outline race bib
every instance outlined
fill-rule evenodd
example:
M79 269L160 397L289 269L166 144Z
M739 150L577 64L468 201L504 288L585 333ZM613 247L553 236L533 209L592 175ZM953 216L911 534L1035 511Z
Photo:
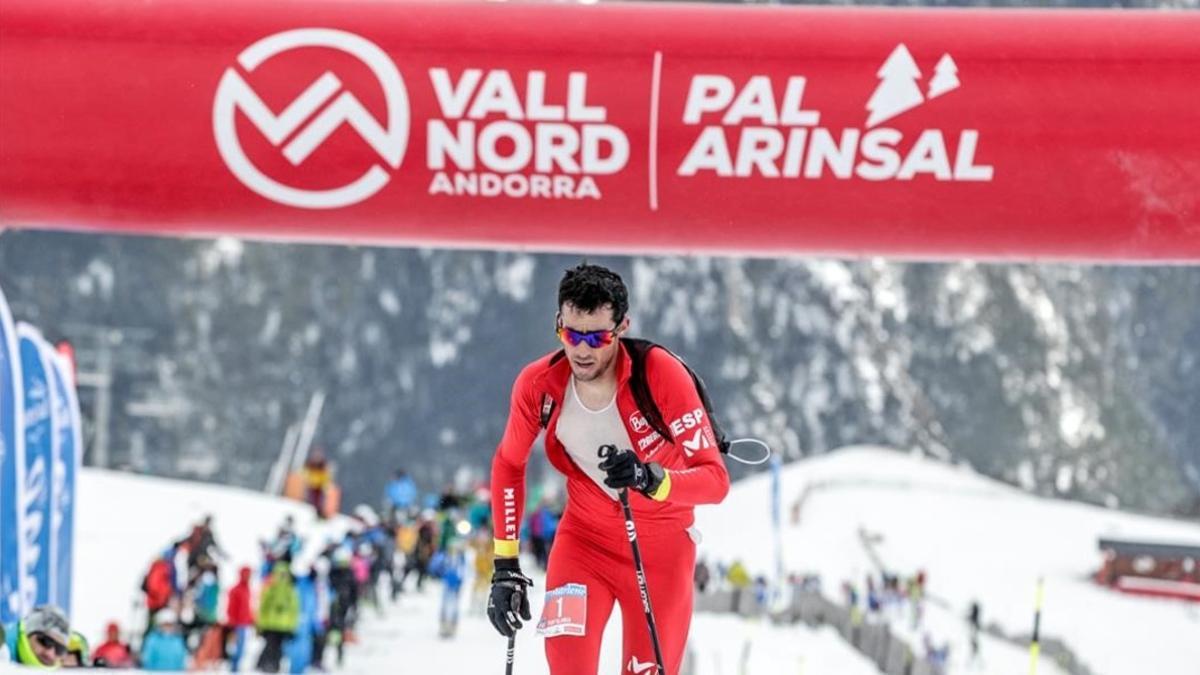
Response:
M585 635L586 617L587 587L582 584L572 583L546 592L543 612L537 627L537 632L547 638L564 635L579 636Z

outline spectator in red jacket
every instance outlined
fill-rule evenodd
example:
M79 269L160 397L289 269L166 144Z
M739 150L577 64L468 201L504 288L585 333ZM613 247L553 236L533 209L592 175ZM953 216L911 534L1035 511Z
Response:
M239 582L230 589L227 598L227 626L234 635L235 639L234 651L230 658L230 664L232 672L238 672L240 663L245 651L246 642L250 632L255 624L255 620L251 606L251 596L250 581L253 573L249 567L243 566L239 571Z
M164 555L153 562L143 582L142 589L146 595L146 605L149 617L153 617L156 612L166 607L171 600L174 590L172 579L172 551L168 551ZM147 633L151 626L148 622Z
M119 625L111 621L106 628L106 641L97 647L92 654L93 664L98 667L117 668L121 669L134 667L133 657L128 644L121 641Z

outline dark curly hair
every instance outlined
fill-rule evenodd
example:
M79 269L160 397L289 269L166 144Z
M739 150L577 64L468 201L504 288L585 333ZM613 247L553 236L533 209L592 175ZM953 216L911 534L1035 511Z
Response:
M569 304L581 311L589 313L599 310L607 305L611 306L615 323L620 324L628 312L628 291L621 277L611 270L602 266L582 262L573 268L567 269L559 285L558 298L558 307L561 311L563 304Z

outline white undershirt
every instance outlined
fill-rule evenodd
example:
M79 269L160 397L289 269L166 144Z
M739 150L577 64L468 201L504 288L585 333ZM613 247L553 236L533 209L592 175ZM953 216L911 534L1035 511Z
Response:
M597 453L600 446L610 444L622 449L633 447L622 421L616 403L616 394L606 406L599 410L591 410L582 403L575 388L575 377L571 375L556 428L556 436L576 464L606 493L615 501L618 497L617 492L603 484L605 474L599 467L601 460Z

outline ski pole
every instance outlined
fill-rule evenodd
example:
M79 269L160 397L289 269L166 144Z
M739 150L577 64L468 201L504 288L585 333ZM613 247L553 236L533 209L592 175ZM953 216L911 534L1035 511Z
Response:
M655 655L657 668L657 675L667 675L665 668L655 621L653 614L645 573L631 508L629 502L627 489L623 488L619 492L619 497L624 513L626 532L631 545L636 574L645 615ZM598 453L601 458L605 459L619 451L615 445L607 444L600 447Z
M515 646L515 635L508 637L506 664L506 675L513 675L514 656Z
M1034 626L1030 646L1030 675L1036 675L1040 653L1040 617L1042 608L1043 600L1044 579L1039 577L1038 581L1035 608Z

